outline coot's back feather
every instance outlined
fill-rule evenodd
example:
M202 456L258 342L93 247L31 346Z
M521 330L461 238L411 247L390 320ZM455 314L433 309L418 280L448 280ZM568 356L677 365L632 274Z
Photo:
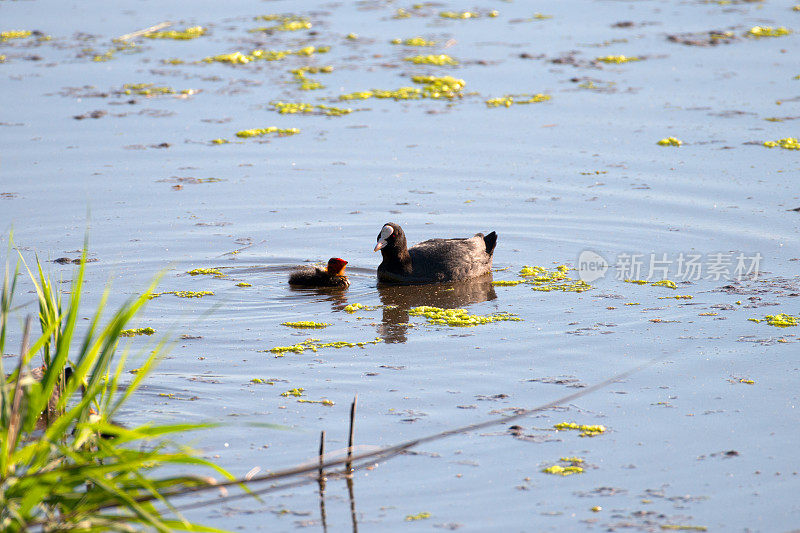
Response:
M491 273L493 253L497 240L497 234L492 232L485 236L481 232L469 238L441 239L431 239L408 248L403 230L398 224L388 223L383 227L375 250L380 249L384 259L378 269L378 277L380 281L406 283L424 283L465 280Z

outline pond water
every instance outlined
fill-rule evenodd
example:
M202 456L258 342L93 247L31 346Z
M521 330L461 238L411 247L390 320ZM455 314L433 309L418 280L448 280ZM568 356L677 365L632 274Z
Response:
M763 144L799 135L798 33L760 38L747 34L754 26L800 30L800 13L785 1L569 1L554 3L488 1L471 7L471 18L442 18L441 12L465 12L458 3L334 2L73 2L35 1L0 2L0 30L35 30L44 34L0 41L0 144L0 225L5 247L9 231L27 259L77 258L88 227L90 257L86 317L110 280L114 305L139 292L160 272L159 291L213 291L203 299L161 295L136 322L176 339L176 345L129 406L126 422L217 422L219 427L191 435L191 444L236 475L272 471L314 460L322 429L328 451L346 447L350 402L358 395L354 443L367 451L544 404L652 360L651 365L603 389L527 418L438 440L354 474L351 484L332 478L326 485L323 520L317 483L188 511L190 519L233 530L381 531L447 529L463 531L662 530L683 526L719 531L787 531L800 523L800 464L793 450L800 436L798 330L747 319L800 313L798 151ZM584 268L565 272L573 280L605 264L609 270L586 291L536 290L537 284L501 285L487 279L442 286L378 287L375 236L389 220L402 225L410 242L497 231L493 281L532 280L518 274L526 266ZM336 256L347 259L351 285L347 291L295 290L286 284L291 267ZM424 86L411 78L425 75L462 79L466 86L451 97L340 99L341 94ZM421 305L465 309L471 314L511 313L522 319L462 328L432 323L407 311ZM112 39L166 21L176 30L202 25L206 34L191 40L133 38L130 48ZM254 55L248 63L202 62L203 58L258 49L295 52L272 62ZM255 18L269 13L308 18L311 29L251 31L285 22ZM278 113L276 102L351 109L342 115ZM309 340L368 344L276 354L268 350ZM542 470L574 456L583 459L583 474L550 476ZM553 428L560 422L605 426L606 432L592 438ZM242 129L299 128L295 135L237 138ZM448 54L458 65L414 64L405 57ZM280 325L305 319L331 324L310 332ZM67 284L76 267L51 263L47 268ZM280 393L303 387L305 400L330 400L335 404L301 403ZM436 42L431 47L391 43L414 37ZM215 267L225 276L189 275L191 269ZM292 74L292 68L333 66L333 70ZM683 141L681 147L657 144L669 136ZM150 340L137 336L132 347L146 349ZM351 313L344 308L356 302L368 307ZM651 283L671 279L676 289Z

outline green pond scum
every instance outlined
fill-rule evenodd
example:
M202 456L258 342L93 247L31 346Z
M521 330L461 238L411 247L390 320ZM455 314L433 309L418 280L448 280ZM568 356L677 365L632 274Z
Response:
M708 530L707 526L690 525L664 524L660 525L660 530L671 531L699 531L703 532Z
M575 474L581 474L585 472L583 465L584 463L584 459L577 457L563 457L559 459L560 464L558 463L542 469L541 471L546 474L555 475L567 476Z
M466 309L445 309L429 306L420 306L409 309L408 313L412 316L420 316L426 318L429 323L435 325L442 325L454 327L471 327L495 322L506 321L522 321L523 319L515 315L508 313L496 313L489 315L470 315Z
M354 303L348 305L343 308L344 311L351 314L357 312L358 310L371 311L379 308L381 306L369 306L364 304L358 303Z
M238 287L244 288L248 287L252 287L253 286L249 283L245 282L240 282L235 285Z
M342 116L352 113L354 109L346 108L339 108L322 104L295 103L279 102L273 102L272 106L279 114L317 114L329 116Z
M248 55L241 52L235 52L213 56L209 56L202 59L201 62L210 63L217 62L230 64L234 65L239 64L246 64L255 61L278 61L292 55L309 57L319 53L325 53L330 50L330 46L317 47L311 45L295 50L266 50L260 49L252 50Z
M657 144L661 146L680 146L684 143L682 141L674 137L667 137L658 141Z
M436 55L431 54L427 55L420 55L407 57L403 60L419 65L455 66L459 64L459 62L450 56L445 54L440 54Z
M283 357L288 353L303 353L306 349L316 353L319 349L328 348L333 348L337 349L344 348L353 348L358 347L363 348L368 345L382 342L381 338L377 337L373 340L369 341L354 342L356 343L342 341L322 342L318 339L310 338L297 344L288 346L277 346L267 350L262 350L262 352L268 352L275 353L277 357Z
M212 296L215 294L211 291L166 291L168 292L152 293L148 294L148 299L153 299L159 297L163 295L172 294L178 297L183 298L201 298L207 296Z
M554 425L553 427L558 431L573 430L582 432L578 435L581 437L594 437L603 433L607 430L604 425L583 425L572 422L562 422Z
M597 56L596 61L612 64L620 64L630 62L640 61L642 59L636 56L614 55L608 55L604 56L598 57Z
M259 137L271 134L275 134L279 137L284 137L298 134L301 131L297 128L280 128L273 126L265 128L258 128L238 131L235 135L240 138L244 138Z
M538 93L536 94L532 94L508 95L501 97L487 99L485 102L488 108L503 107L510 107L516 104L527 104L544 102L550 100L552 96L544 94Z
M192 27L189 27L183 30L171 30L150 32L144 35L146 38L153 39L191 40L199 37L203 35L207 32L206 28L199 26Z
M332 406L336 404L332 401L327 399L315 400L306 399L302 398L298 398L297 401L298 403L319 404L326 406Z
M767 141L763 143L764 146L770 148L778 147L789 150L800 150L800 141L796 138L791 137L787 137L773 141Z
M284 322L280 325L301 329L320 329L325 328L333 324L330 323L325 323L310 321L297 321L293 322Z
M211 275L215 277L225 277L225 274L217 268L197 268L186 272L191 276L206 275Z
M440 18L455 19L460 19L462 20L479 18L483 16L494 18L499 16L499 12L495 10L492 10L484 14L482 14L476 11L464 11L460 12L450 11L444 11L439 13Z
M755 318L749 318L748 320L756 323L765 322L771 326L784 328L798 326L800 323L800 317L782 313L774 315L766 315L763 319Z
M29 30L9 30L0 32L0 42L5 42L14 39L22 39L32 36L33 32Z
M150 336L154 334L155 330L151 327L141 327L143 328L125 329L120 331L119 335L122 337L130 337L142 335Z
M792 30L782 27L773 28L769 26L755 26L746 32L746 36L759 38L766 37L775 37L786 36L792 34Z
M280 16L277 18L262 18L265 17L271 17L274 15L263 15L265 16L255 17L256 20L262 20L277 21L278 23L272 26L255 28L248 31L253 33L258 32L289 31L298 31L312 28L312 23L308 18L299 16Z
M301 397L303 394L305 389L301 387L302 388L294 388L287 391L281 393L280 395L283 397Z
M493 281L492 284L496 286L514 286L522 284L530 285L533 290L543 292L557 291L570 292L583 292L592 289L592 286L582 280L571 279L567 273L570 269L565 265L559 265L552 269L548 269L540 266L531 266L525 265L517 274L524 279L518 280L501 280Z
M403 520L408 521L415 521L427 519L431 517L433 515L429 512L420 512L420 513L412 515L406 515L405 519Z
M419 36L411 38L403 39L397 38L390 41L391 44L398 45L428 47L434 46L438 44L437 41L427 40L422 37Z

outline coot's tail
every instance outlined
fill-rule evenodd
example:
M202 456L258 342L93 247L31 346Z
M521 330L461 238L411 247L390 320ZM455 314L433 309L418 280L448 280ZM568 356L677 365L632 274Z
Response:
M492 231L492 232L485 236L484 235L484 240L487 254L491 256L496 245L497 240L497 236L496 232Z

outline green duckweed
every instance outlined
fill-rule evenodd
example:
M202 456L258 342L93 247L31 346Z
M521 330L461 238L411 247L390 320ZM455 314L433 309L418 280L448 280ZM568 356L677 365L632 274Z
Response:
M304 392L304 388L300 387L301 388L294 388L287 391L281 393L280 395L283 397L298 397L302 396Z
M422 37L417 36L412 38L404 39L399 39L399 38L391 40L391 44L399 45L427 47L434 46L437 44L437 41L431 41L427 40Z
M679 299L684 299L688 300L689 299L693 299L693 295L677 295L673 296L667 296L657 297L660 299L676 299L681 300Z
M786 314L784 313L780 313L776 315L766 315L763 319L753 318L749 318L748 320L758 323L763 322L767 322L768 325L776 327L790 327L797 326L800 322L800 317Z
M584 464L584 459L577 457L563 457L558 460L563 464L555 464L541 470L544 473L552 475L556 475L567 476L575 474L581 474L585 472L585 468L579 465Z
M434 55L431 54L427 55L420 55L407 57L403 59L415 64L419 64L443 66L454 66L459 64L457 60L453 59L450 55L442 54Z
M525 278L524 283L528 285L532 285L532 290L544 292L556 291L573 292L583 292L592 289L592 286L582 280L576 280L569 277L567 273L570 269L565 265L560 265L551 270L538 266L529 266L525 265L519 272L519 276Z
M241 287L244 288L253 286L249 283L245 282L240 282L236 284L237 287Z
M380 306L368 306L364 304L358 303L354 303L348 305L344 307L344 311L351 314L356 312L359 310L369 311L377 309Z
M658 145L663 146L680 146L684 143L682 141L674 137L669 137L661 139L657 143Z
M515 286L521 284L526 283L526 280L499 280L495 281L492 281L492 284L496 286Z
M789 150L800 150L800 141L796 138L788 137L772 141L768 141L763 143L764 146L770 148L778 147Z
M10 30L0 32L0 42L5 42L9 40L16 39L23 39L31 36L33 31L27 30Z
M222 138L219 138L209 141L213 144L219 145L224 144L229 144L230 142L229 140Z
M482 16L479 12L471 11L464 11L460 12L450 11L444 11L439 13L440 18L457 19L463 19L461 20L479 18ZM483 15L492 18L499 16L499 12L495 10L492 10Z
M775 28L768 26L755 26L746 33L747 36L760 38L763 37L777 37L789 35L793 33L792 30L782 27Z
M299 128L280 128L273 126L265 128L258 128L238 131L235 135L240 138L247 138L263 136L274 133L281 137L294 135L300 133Z
M544 94L539 93L531 95L529 94L513 95L508 95L501 97L487 99L485 102L488 108L501 107L510 107L515 104L525 104L545 102L551 99L551 96Z
M637 61L641 61L641 58L635 56L615 55L606 55L608 56L597 57L596 60L601 62L608 63L613 63L618 64Z
M199 26L193 26L195 27L190 27L183 30L177 30L157 31L145 34L144 36L151 39L162 39L185 40L189 40L197 38L203 35L207 32L206 28Z
M301 398L299 398L296 402L300 403L319 404L327 406L332 406L336 404L332 401L327 399L316 400L313 400Z
M120 331L119 335L123 337L131 337L135 336L144 335L150 336L154 334L155 330L151 327L142 327L144 328L125 329Z
M631 283L635 284L644 285L648 283L650 283L646 280L641 280L627 279L622 280L627 283Z
M267 19L256 17L256 20L276 20L280 22L275 25L267 27L262 27L249 30L251 32L293 31L298 31L312 28L312 23L308 18L296 16L286 16L273 19Z
M302 329L320 329L325 328L333 324L330 323L325 323L310 321L296 321L294 322L284 322L280 324L284 326Z
M267 350L262 350L262 352L270 352L276 354L276 357L284 357L286 353L303 353L306 349L316 353L319 349L328 348L347 348L364 347L371 344L377 344L383 341L377 336L374 340L357 342L356 343L341 341L335 341L322 343L319 339L310 338L298 344L287 346L277 346Z
M675 282L670 280L664 279L666 280L662 280L655 282L651 283L651 286L665 287L668 288L675 290L677 289L677 286Z
M665 524L664 524L660 525L660 529L664 530L677 531L708 531L708 528L706 526L692 525Z
M204 275L213 275L216 277L224 277L223 272L216 268L197 268L186 272L191 276Z
M571 430L581 431L579 436L584 437L593 437L604 433L606 430L605 426L601 425L582 425L571 422L562 422L554 425L553 427L558 431Z
M497 313L490 315L470 315L466 309L445 309L429 306L421 306L413 308L408 311L410 316L421 316L427 319L430 324L437 325L444 325L454 327L471 327L479 325L502 321L522 321L523 319L509 313Z
M266 50L260 49L252 50L248 55L241 52L236 52L207 57L201 60L201 62L211 63L216 62L232 64L246 64L256 60L273 61L279 61L291 55L306 56L311 56L317 53L325 53L330 50L330 46L318 47L310 45L296 50Z
M414 521L427 519L431 517L433 515L429 512L420 512L420 513L413 515L406 515L405 520L406 521Z
M339 108L322 104L295 103L279 102L273 102L273 107L279 114L320 114L328 116L339 116L346 115L354 111L349 108Z
M5 62L7 58L6 57L5 55L0 55L0 63L1 63Z

